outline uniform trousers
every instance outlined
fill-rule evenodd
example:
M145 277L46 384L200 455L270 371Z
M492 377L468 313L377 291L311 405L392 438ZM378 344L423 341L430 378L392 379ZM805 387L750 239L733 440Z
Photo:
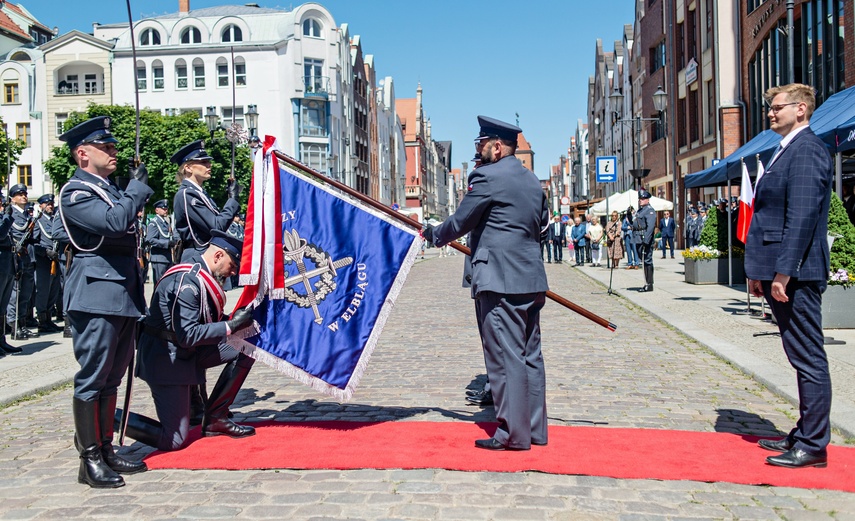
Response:
M501 444L514 449L529 449L532 443L539 444L548 443L545 389L545 370L541 350L541 338L539 314L545 303L545 293L517 294L509 295L486 291L478 293L478 310L484 349L485 363L499 425L493 437Z
M822 294L826 287L826 281L805 281L791 280L787 287L788 302L780 302L771 297L771 281L761 281L762 290L778 324L784 350L791 364L796 371L799 397L799 421L787 437L794 442L794 447L813 455L825 455L831 432L830 419L832 388L827 358L825 350L821 316Z
M151 262L152 274L152 283L155 284L161 279L163 275L172 265L171 263Z
M640 263L646 266L653 266L653 242L649 243L642 243L638 245L638 254L640 258Z
M37 313L50 312L54 307L59 299L60 289L60 274L58 270L56 275L51 275L51 267L53 263L49 258L38 255L36 256L35 271L36 293L35 305Z
M84 401L93 401L105 396L115 395L135 351L137 317L128 317L99 315L86 312L66 310L66 316L70 321L74 354L80 366L80 370L74 376L74 397Z
M31 309L30 304L35 288L35 268L33 262L26 262L21 269L22 271L18 280L13 286L13 290L7 308L7 323L14 328L15 324L16 315L18 319L18 327L24 327L28 314Z
M191 388L198 384L170 385L148 382L150 387L158 418L162 427L162 432L157 446L159 450L170 451L181 449L185 445L190 427L190 398ZM255 360L242 354L233 348L225 344L196 347L196 367L204 370L238 360L238 365L245 367L251 367Z
M11 252L0 252L0 314L5 313L11 297L14 284L14 268L12 256Z

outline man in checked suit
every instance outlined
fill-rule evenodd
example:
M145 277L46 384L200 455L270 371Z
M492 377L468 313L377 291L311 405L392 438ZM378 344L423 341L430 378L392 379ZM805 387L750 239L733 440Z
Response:
M745 268L751 292L756 296L764 296L777 320L785 353L797 374L800 416L795 428L785 438L778 440L760 440L759 446L782 454L766 458L769 464L791 468L810 467L825 467L827 463L826 447L830 439L831 380L823 340L821 304L829 273L829 251L827 239L827 225L831 193L832 163L828 150L807 125L816 105L813 87L801 84L791 84L769 89L764 96L770 108L768 113L771 129L784 137L755 188L754 212L746 245Z
M520 128L488 117L479 116L480 132L479 141L482 164L469 175L467 192L454 215L436 228L428 226L422 231L426 240L440 246L471 232L472 295L476 299L487 371L499 425L493 437L475 441L475 447L490 450L528 450L533 445L545 445L547 441L547 426L544 365L542 356L539 314L544 304L547 281L542 261L537 261L541 230L548 224L549 214L546 198L535 175L514 156Z

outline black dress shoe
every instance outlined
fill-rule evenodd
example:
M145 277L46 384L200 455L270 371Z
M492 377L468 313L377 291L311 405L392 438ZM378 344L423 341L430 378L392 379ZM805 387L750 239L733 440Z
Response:
M226 418L215 420L208 424L203 425L202 432L203 436L208 437L224 435L234 438L240 438L255 435L255 431L254 427L239 425Z
M781 452L786 452L790 450L793 446L794 442L787 437L783 438L784 439L776 440L762 439L758 441L758 445L762 448L772 451Z
M485 393L484 389L467 389L465 393L467 397L475 396Z
M794 448L782 454L775 456L770 456L766 458L767 463L775 466L779 466L789 468L795 468L814 467L823 468L827 467L827 455L812 455L798 448Z
M493 397L491 392L485 392L485 393L473 396L466 397L467 401L475 405L482 406L489 406L494 405Z
M14 340L26 340L30 338L29 332L26 328L20 327L15 331L13 331L10 336Z
M4 354L17 354L23 352L22 348L10 345L3 340L0 340L0 352L4 352Z
M475 447L488 450L499 451L508 450L508 448L499 442L494 438L488 438L490 439L475 440Z

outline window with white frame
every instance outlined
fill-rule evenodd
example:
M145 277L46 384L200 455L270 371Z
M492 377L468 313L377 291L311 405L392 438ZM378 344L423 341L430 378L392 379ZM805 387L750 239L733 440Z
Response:
M304 164L320 172L327 172L327 146L322 144L308 143L300 143L300 161Z
M236 57L234 66L235 68L235 85L239 87L246 86L246 65L243 61L243 57Z
M300 132L300 136L323 137L327 136L325 106L321 103L313 100L305 102L301 105Z
M88 73L84 75L84 92L88 94L96 94L100 93L99 84L97 74Z
M57 138L64 133L64 125L68 118L68 113L55 113L55 120L56 123L55 128L55 134Z
M312 37L321 38L321 27L320 22L312 18L308 18L303 21L303 35Z
M190 113L196 114L199 120L203 120L203 110L200 106L196 108L181 108L180 111L181 114Z
M216 66L217 72L217 87L229 87L229 71L228 64L225 58L217 58Z
M223 126L227 128L231 126L233 121L232 112L232 107L223 107L222 114ZM235 108L235 122L239 125L243 127L244 123L244 109L241 105Z
M199 29L195 27L187 27L181 32L180 39L181 44L201 44L201 33Z
M201 59L196 58L193 62L193 82L194 88L199 89L205 88L205 69L204 64Z
M242 30L238 26L234 25L228 25L223 31L221 37L222 42L242 42Z
M152 68L153 90L157 91L161 91L165 89L164 71L163 64L159 60L155 60L152 64Z
M176 61L175 67L176 87L177 90L186 90L188 87L188 82L187 67L186 63L182 58Z
M138 61L137 64L137 85L139 91L145 91L147 88L147 74L146 67L144 62Z
M323 68L323 60L305 58L304 61L304 83L307 92L321 92L324 90L322 74Z
M79 80L77 74L68 74L65 79L67 90L68 88L68 93L73 94L79 94Z
M161 41L159 32L151 28L143 30L140 36L140 45L145 46L160 45Z

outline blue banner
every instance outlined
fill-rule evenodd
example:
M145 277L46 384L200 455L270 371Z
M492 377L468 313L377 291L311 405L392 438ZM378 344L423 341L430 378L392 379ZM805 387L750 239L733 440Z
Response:
M280 169L282 250L284 273L274 273L274 277L284 277L284 288L260 296L254 315L258 328L244 333L245 339L230 338L229 343L257 359L318 390L343 400L351 398L421 244L418 232L350 198L303 176ZM273 262L266 258L263 264L272 270Z

